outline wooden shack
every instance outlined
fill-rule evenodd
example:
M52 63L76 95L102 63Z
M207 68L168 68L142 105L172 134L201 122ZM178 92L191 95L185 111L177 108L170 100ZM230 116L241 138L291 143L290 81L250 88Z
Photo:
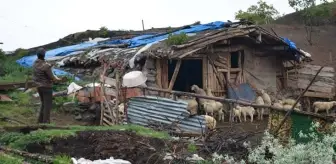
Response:
M284 81L285 74L284 63L288 61L298 63L307 59L304 53L297 49L291 48L288 42L272 33L267 31L260 27L252 25L253 26L242 26L211 31L207 31L193 36L189 36L188 41L180 45L169 45L164 41L153 45L143 53L147 58L145 69L148 75L154 77L149 79L150 86L169 90L190 91L190 86L195 84L203 88L210 88L215 96L222 96L226 94L228 86L232 86L243 83L248 83L255 88L262 89L275 93L284 87L285 79Z

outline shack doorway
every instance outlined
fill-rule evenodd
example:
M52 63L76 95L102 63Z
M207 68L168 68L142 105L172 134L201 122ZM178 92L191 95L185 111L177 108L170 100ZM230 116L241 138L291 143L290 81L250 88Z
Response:
M201 87L203 86L202 73L202 60L200 59L193 59L191 60L182 60L181 64L175 83L174 82L173 90L187 92L191 92L191 86L195 84ZM168 78L169 82L171 81L177 62L177 60L171 60L169 61L168 62Z

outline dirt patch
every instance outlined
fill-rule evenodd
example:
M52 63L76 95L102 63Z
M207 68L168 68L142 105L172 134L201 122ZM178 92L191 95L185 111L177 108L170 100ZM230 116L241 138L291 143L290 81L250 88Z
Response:
M111 157L129 160L132 163L154 163L161 160L163 157L159 157L160 153L165 149L165 143L162 139L150 138L136 135L134 132L122 131L83 131L77 133L77 136L64 139L56 139L52 140L50 144L46 145L33 144L27 146L28 151L33 153L54 154L66 154L72 157L78 158L83 157L93 160L110 158Z

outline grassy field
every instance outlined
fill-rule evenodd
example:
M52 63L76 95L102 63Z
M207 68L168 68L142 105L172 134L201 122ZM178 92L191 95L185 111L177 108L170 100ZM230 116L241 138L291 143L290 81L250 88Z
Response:
M23 50L17 50L15 56L5 56L3 52L0 49L0 85L1 83L20 82L25 82L27 78L28 79L29 79L31 74L31 69L29 68L25 68L16 63L16 60L20 59L22 57L27 55L28 53L27 51Z

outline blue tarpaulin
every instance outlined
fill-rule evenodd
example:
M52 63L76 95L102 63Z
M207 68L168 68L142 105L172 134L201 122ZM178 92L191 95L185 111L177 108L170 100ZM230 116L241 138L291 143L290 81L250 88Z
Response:
M129 46L129 48L137 47L146 45L147 44L155 42L168 38L168 34L163 34L154 35L150 34L146 34L144 35L138 36L131 39L121 40L115 40L98 43L87 42L75 45L63 47L47 51L46 54L46 59L57 56L65 56L73 52L84 49L89 48L103 44L111 45L118 44L123 44L127 43ZM223 28L226 23L219 21L218 21L206 24L194 25L184 29L173 32L173 34L177 34L184 33L188 34L191 33L196 33L201 32L207 30L213 30ZM34 61L37 59L36 55L31 55L33 56L27 56L17 60L17 63L21 65L26 67L30 67L32 66ZM297 50L295 43L284 37L284 41L289 45L291 50ZM62 75L67 74L66 72L58 70L59 69L55 69L53 70L56 75Z
M228 90L228 98L230 99L239 100L247 102L254 102L256 98L256 94L253 90L249 84L245 83L244 83L242 84L241 84L236 87L229 87Z

